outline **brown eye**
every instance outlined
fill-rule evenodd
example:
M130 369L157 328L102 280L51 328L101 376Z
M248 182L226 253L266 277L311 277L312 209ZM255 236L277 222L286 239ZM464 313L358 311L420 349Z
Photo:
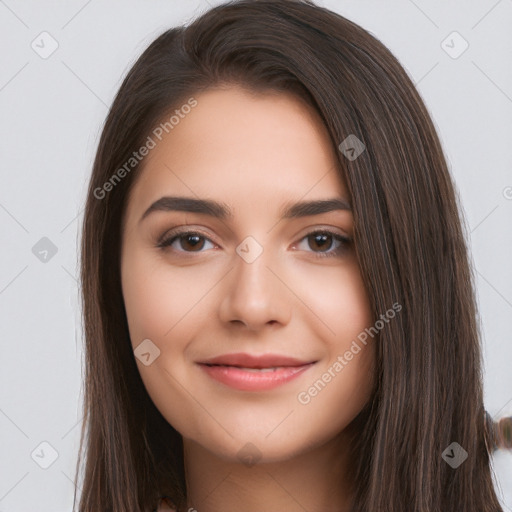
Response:
M334 238L332 234L328 233L317 233L308 235L309 246L314 250L319 249L319 251L329 250L334 242Z
M200 250L204 245L204 237L194 234L187 235L182 235L176 238L180 241L180 246L185 250L189 250L196 251Z
M313 252L316 257L323 257L338 256L344 253L348 248L351 241L349 238L328 230L317 230L306 235L301 241L307 240L307 244L306 252Z
M177 252L205 252L201 250L205 247L206 242L212 243L208 238L199 233L190 231L191 232L184 232L176 234L165 239L157 245L161 248L172 247Z

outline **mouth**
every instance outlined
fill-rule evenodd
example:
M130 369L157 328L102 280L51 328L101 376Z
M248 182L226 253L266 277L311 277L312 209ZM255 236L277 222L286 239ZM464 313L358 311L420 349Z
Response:
M278 370L281 370L285 368L296 368L294 367L286 366L274 367L266 367L260 368L246 367L231 365L209 364L205 364L206 366L211 367L237 368L250 372L259 372L263 373L270 372L274 372Z
M285 356L273 355L254 356L246 354L230 354L203 361L198 363L202 370L211 378L231 388L244 391L261 391L273 389L288 382L302 374L314 365L318 361L303 361Z

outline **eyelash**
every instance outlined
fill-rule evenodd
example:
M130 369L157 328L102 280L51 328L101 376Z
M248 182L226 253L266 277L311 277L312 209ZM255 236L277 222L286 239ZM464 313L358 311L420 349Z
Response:
M319 229L307 233L299 242L313 235L330 235L336 241L340 242L340 246L337 248L328 252L319 252L311 251L315 257L321 258L338 256L345 252L351 242L350 238L329 230L327 229ZM213 243L207 236L198 231L191 231L182 230L171 232L169 236L161 240L157 245L158 248L165 250L174 243L174 241L186 236L198 236ZM190 254L199 253L205 251L176 251L178 252Z

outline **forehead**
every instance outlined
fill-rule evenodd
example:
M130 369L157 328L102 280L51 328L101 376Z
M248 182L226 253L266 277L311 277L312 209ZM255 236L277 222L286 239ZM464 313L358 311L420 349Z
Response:
M337 196L346 197L346 191L339 174L335 150L327 131L316 111L295 96L283 93L269 92L255 94L239 87L227 87L209 90L193 96L197 103L193 108L184 109L179 117L175 115L173 125L158 138L151 134L155 144L146 157L138 180L132 192L130 201L146 205L165 193L216 198L230 204L248 204L254 201L282 202L291 199L312 199ZM170 113L161 123L169 121Z

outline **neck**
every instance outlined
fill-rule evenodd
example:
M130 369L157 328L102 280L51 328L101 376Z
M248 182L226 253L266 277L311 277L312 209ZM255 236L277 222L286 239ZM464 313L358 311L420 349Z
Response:
M306 510L310 512L346 512L350 510L352 489L349 464L349 451L350 441L343 431L338 437L325 444L279 462L259 462L251 466L246 465L238 461L222 459L192 440L184 439L185 470L187 477L188 510L202 512L233 512L243 510L247 512L273 511L302 512Z

